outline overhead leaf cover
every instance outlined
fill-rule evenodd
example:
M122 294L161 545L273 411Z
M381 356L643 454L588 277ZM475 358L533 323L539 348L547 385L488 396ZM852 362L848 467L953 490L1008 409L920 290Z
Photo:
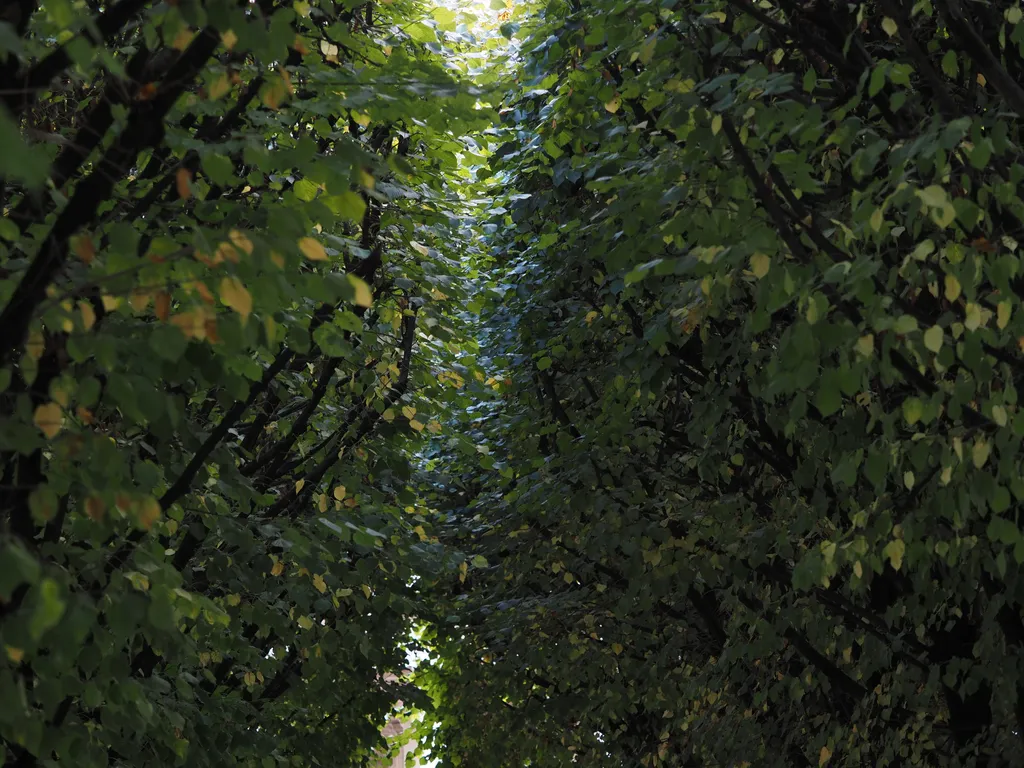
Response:
M704 4L622 0L426 4L413 0L115 0L14 0L0 8L0 520L0 737L10 766L364 766L381 759L386 721L401 712L422 755L442 767L1014 765L1024 730L1023 460L1016 383L1024 371L1020 118L1024 110L1024 12L1013 4L715 0Z

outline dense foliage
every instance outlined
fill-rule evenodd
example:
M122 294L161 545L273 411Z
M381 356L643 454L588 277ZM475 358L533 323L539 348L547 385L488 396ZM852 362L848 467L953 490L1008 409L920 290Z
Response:
M415 2L86 2L25 0L4 5L0 173L4 174L0 295L0 465L2 472L0 735L12 765L359 765L379 743L379 728L402 694L401 675L414 605L413 575L428 573L436 561L407 487L414 444L441 428L432 401L459 377L452 313L463 305L460 265L432 247L457 238L447 174L456 168L453 137L490 121L436 53L442 26Z
M15 0L0 9L0 125L3 216L0 221L0 737L11 765L364 765L381 746L379 731L398 705L417 721L409 732L440 766L1007 765L1019 760L1024 711L1023 479L1017 375L1024 372L1024 285L1020 263L1024 15L1019 5L887 0L853 6L833 0L549 0L537 4L386 1Z
M494 280L481 341L495 392L462 421L488 452L482 471L441 457L451 540L478 543L492 567L471 572L450 603L450 622L426 630L439 650L423 677L439 704L435 739L451 765L997 765L1018 761L1024 704L1020 507L1023 422L1015 383L1024 368L1019 197L1024 24L1016 4L810 2L570 2L546 4L524 36L519 88L509 94L489 172L495 199L488 222Z

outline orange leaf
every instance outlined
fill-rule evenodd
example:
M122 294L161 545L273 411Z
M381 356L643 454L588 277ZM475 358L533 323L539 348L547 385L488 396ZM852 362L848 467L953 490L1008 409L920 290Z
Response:
M87 233L73 237L71 241L72 252L86 264L91 264L95 257L96 253L94 244L91 237Z
M192 174L187 168L179 168L176 173L176 182L177 192L180 199L188 199L191 195L190 183L192 178Z
M50 440L59 433L62 427L63 417L61 407L56 402L51 402L37 407L34 413L34 423L43 433Z
M161 322L166 322L170 314L171 298L169 294L165 291L161 291L157 293L154 303L155 315Z
M86 499L85 506L85 511L88 517L97 522L101 521L103 517L105 509L105 504L98 496L90 496Z

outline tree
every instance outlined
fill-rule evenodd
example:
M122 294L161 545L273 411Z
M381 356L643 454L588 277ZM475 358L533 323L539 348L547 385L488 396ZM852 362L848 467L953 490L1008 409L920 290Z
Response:
M422 431L438 427L430 406L455 358L447 343L461 266L434 250L434 241L451 241L450 139L488 118L430 47L437 33L422 7L412 2L67 2L9 5L3 26L3 187L0 379L0 506L5 523L0 567L3 661L0 730L9 764L23 766L71 760L75 765L360 765L380 743L379 727L406 686L384 681L403 666L416 574L433 558L418 516L410 514L409 459Z
M448 622L425 628L436 656L420 676L439 707L424 733L446 756L441 765L995 765L1014 761L1022 722L1019 504L1020 434L1016 384L1020 369L1018 131L1021 22L1016 6L963 9L959 3L834 4L597 2L546 2L523 35L519 84L506 96L501 143L490 163L493 297L482 316L489 387L477 387L482 403L463 423L486 452L482 466L452 455L439 478L448 489L446 542L478 546L487 563L437 595Z

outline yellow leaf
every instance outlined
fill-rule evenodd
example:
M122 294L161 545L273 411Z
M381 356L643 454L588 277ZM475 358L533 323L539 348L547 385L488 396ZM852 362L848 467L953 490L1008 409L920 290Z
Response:
M225 73L215 80L210 86L208 90L208 95L211 100L218 100L229 92L231 85L228 75Z
M321 513L325 513L327 511L328 501L326 494L319 494L318 499L318 508Z
M888 36L892 37L897 33L898 29L897 23L892 18L884 17L881 24L882 28Z
M247 686L251 686L255 685L256 681L256 677L254 673L249 671L244 674L244 681Z
M236 248L248 255L252 255L254 248L253 243L244 233L236 229L229 231L229 240Z
M589 311L585 317L585 321L589 326L593 321L593 320L597 318L599 314L597 311Z
M615 654L618 655L622 653L625 647L619 643L616 642L612 644L612 649Z
M138 522L143 529L148 530L160 519L162 512L159 502L155 499L151 497L146 497L140 503L138 509Z
M367 599L370 599L372 595L372 590L368 585L364 584L361 587L364 594Z
M868 357L872 356L874 349L874 338L873 334L866 334L858 339L855 346L858 353L864 357Z
M30 331L26 344L25 349L26 354L33 360L39 360L45 350L45 340L42 332L39 328L35 328Z
M618 111L621 106L621 98L617 93L609 101L604 104L605 109L609 112L614 114Z
M195 34L192 30L187 27L184 27L179 30L172 43L172 47L179 51L184 51L188 46Z
M946 299L951 302L955 301L961 294L961 286L957 278L953 275L947 274L944 279L944 294Z
M882 208L876 208L873 212L870 218L870 224L873 230L877 232L880 230L884 222L884 213Z
M827 763L831 756L831 752L827 746L823 746L819 754L819 768Z
M21 662L24 656L24 652L22 649L12 646L4 646L8 657L11 662L17 664Z
M314 575L313 579L313 583L316 589L322 594L326 592L327 587L325 581L321 575Z
M769 272L771 262L770 257L765 254L760 253L756 253L750 257L750 268L752 273L759 279L763 278Z
M895 570L900 570L905 552L905 545L903 540L895 539L887 544L882 553L889 559L890 563Z
M1008 420L1007 414L1005 408L1000 405L993 405L991 410L992 412L992 419L997 425L1001 427L1006 425Z
M338 485L334 488L333 495L335 499L340 500L344 499L346 494L346 490L345 486Z
M313 627L313 621L307 616L300 616L297 621L298 625L303 629L308 630Z
M716 114L712 119L711 124L711 128L712 134L716 136L720 132L722 125L723 121L722 116Z
M234 277L225 277L220 281L219 292L221 301L242 316L243 320L247 319L252 310L252 300L251 296L240 280Z
M416 413L416 408L411 406L406 406L402 408L402 414L408 419L413 419Z
M863 567L861 561L857 560L853 567L854 574L859 578L863 578Z
M1011 303L1008 301L1002 301L997 306L997 326L1000 330L1005 329L1009 322L1011 317Z
M373 302L372 292L368 284L359 278L351 274L347 276L354 289L355 293L353 301L357 306L366 307L371 307Z
M429 256L429 248L426 246L416 241L410 241L410 246L419 253L424 256Z
M435 434L439 433L442 428L440 423L436 420L433 420L427 424L427 429L431 432Z
M305 479L299 479L295 484L295 493L297 494L301 492L303 488L305 483Z
M143 311L148 306L151 296L150 292L139 290L132 293L131 297L129 299L129 303L134 311L139 312Z
M38 406L34 413L34 423L36 427L40 429L47 438L51 439L59 433L62 427L63 417L61 407L56 403L51 402L47 404Z
M221 39L223 44L227 50L231 50L237 44L238 40L237 36L231 29L221 34Z
M270 573L274 576L280 576L284 572L285 568L284 564L280 561L276 561L273 565Z
M981 306L977 304L969 302L966 306L965 311L965 319L964 324L967 329L973 331L980 327L982 320Z
M315 239L311 237L304 237L298 241L298 246L307 259L315 261L324 261L329 259L323 246Z
M981 469L986 463L991 451L991 447L987 440L980 439L975 442L972 448L972 462L977 469Z
M938 353L941 349L943 344L943 331L940 326L936 325L926 330L923 335L923 339L925 347L934 353Z
M395 414L394 410L389 408L383 412L382 417L385 421L389 423L393 422L395 418Z
M105 312L114 312L120 305L122 300L118 297L103 295L101 299Z
M417 420L414 419L409 422L410 427L419 432L424 429L424 424Z

